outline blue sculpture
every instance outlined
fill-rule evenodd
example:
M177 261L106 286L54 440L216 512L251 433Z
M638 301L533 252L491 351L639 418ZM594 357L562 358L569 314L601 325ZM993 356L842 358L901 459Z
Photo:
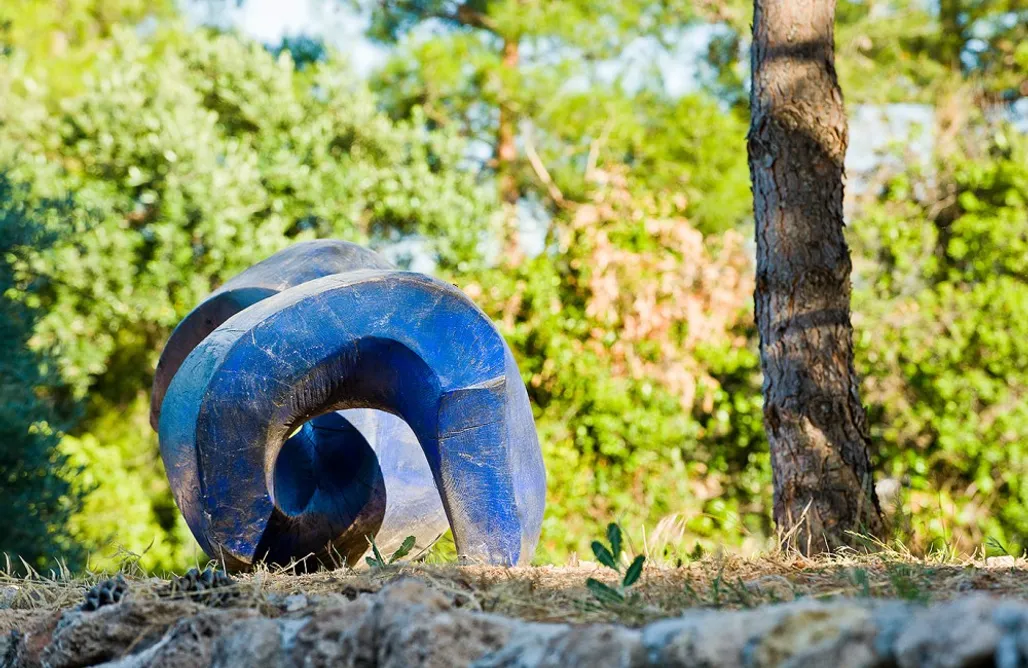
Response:
M395 270L370 251L339 241L318 241L294 245L232 279L193 310L174 331L160 359L154 385L151 420L159 434L161 451L178 505L202 548L230 568L243 569L262 559L279 564L308 557L354 564L367 549L366 536L373 536L384 552L412 534L425 546L450 526L461 557L507 566L529 561L538 541L545 499L545 474L528 398L509 348L488 318L455 287L422 275Z

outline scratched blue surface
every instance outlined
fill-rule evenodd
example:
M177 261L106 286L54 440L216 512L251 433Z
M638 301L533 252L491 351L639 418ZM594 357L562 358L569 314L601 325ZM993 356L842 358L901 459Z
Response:
M440 526L432 523L431 502L441 502L461 556L490 563L513 564L530 560L539 536L545 500L545 474L528 398L509 348L487 317L455 287L418 274L378 268L365 257L364 268L318 277L313 272L269 286L238 281L237 291L258 288L269 291L204 334L172 374L157 416L162 453L179 507L204 550L239 569L263 558L280 563L312 553L340 554L350 562L365 550L364 534L385 535L396 542L416 530L437 535ZM410 454L418 445L424 454L420 460Z

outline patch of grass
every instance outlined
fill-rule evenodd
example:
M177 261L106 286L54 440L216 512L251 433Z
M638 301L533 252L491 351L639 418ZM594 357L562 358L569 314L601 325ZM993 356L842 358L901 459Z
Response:
M586 580L594 580L615 591L625 586L626 567L631 563L623 549L618 569L597 565L504 568L421 563L399 560L385 568L364 568L359 572L346 568L305 573L293 569L259 566L251 573L234 575L240 595L235 604L272 609L271 601L299 592L310 596L341 594L349 598L377 590L395 577L418 576L447 595L461 600L463 608L491 612L535 621L558 622L616 621L635 626L662 617L676 616L691 608L743 609L806 597L852 597L893 598L930 603L975 591L1028 599L1028 560L1013 557L952 559L943 553L923 558L888 550L873 554L854 553L810 559L786 551L747 559L731 555L709 555L676 567L646 562L645 573L626 588L625 602L600 603ZM27 571L17 563L0 564L0 606L23 610L55 610L80 604L87 589L112 573L73 574L60 567L46 573ZM168 581L139 573L128 560L124 574L133 596L157 597ZM603 546L614 555L610 536Z
M886 571L896 598L919 603L927 603L931 597L926 586L930 580L931 570L922 566L905 563L892 563L887 566Z
M854 585L858 589L857 595L864 598L869 598L871 595L871 588L870 579L867 570L863 568L855 568L850 571L852 581Z
M769 603L781 602L782 598L778 592L771 588L767 588L765 600L761 600L761 595L765 593L758 582L748 587L740 577L726 579L723 566L704 591L698 591L691 582L685 582L684 589L686 600L690 602L690 607L701 607L717 609L726 608L739 608L746 609L754 607L758 602Z

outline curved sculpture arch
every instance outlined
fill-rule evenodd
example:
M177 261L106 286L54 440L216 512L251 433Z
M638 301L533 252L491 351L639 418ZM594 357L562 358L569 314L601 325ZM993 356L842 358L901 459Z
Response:
M152 392L150 423L153 429L157 431L164 396L168 386L184 360L193 349L228 318L256 303L287 289L315 279L334 274L363 269L393 269L392 265L376 253L352 243L328 239L297 243L256 264L229 280L207 297L182 320L169 337L157 364Z
M359 423L373 408L400 416L417 437L461 556L490 563L517 564L531 557L539 536L545 495L545 474L527 395L508 347L487 317L453 286L410 272L375 269L352 271L309 280L262 299L231 316L203 338L172 376L158 414L161 448L177 502L202 547L232 568L245 568L259 559L283 561L320 548L334 549L351 561L364 548L363 537L380 529L391 486L380 481L396 468L396 461L380 462L367 456L367 443L346 416ZM401 494L415 485L392 484L392 494ZM379 454L399 451L381 442Z

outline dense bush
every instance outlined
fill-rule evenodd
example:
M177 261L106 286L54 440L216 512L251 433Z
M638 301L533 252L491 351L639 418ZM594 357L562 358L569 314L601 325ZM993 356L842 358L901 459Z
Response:
M500 267L463 286L499 322L517 352L535 406L547 464L550 494L544 529L542 558L562 558L571 549L587 555L589 541L608 518L617 518L636 537L667 515L680 514L686 519L673 548L689 550L722 542L737 544L748 535L766 536L769 531L765 502L770 479L766 447L762 447L758 362L751 333L753 276L740 234L732 231L704 238L681 214L688 204L678 196L668 200L631 196L626 176L617 170L593 174L594 200L578 207L556 242L559 254L538 257L514 271Z
M82 551L70 538L65 526L69 516L74 510L77 498L67 481L70 471L66 458L56 449L60 430L67 417L59 414L47 392L58 380L46 370L43 359L28 347L38 313L17 297L29 287L17 279L14 267L20 256L30 249L44 247L49 243L53 211L62 209L62 202L36 208L26 203L22 193L0 172L0 337L5 351L0 357L0 507L5 509L6 517L0 524L0 554L5 554L20 571L19 556L35 569L55 565L50 556L58 553L70 568L82 567Z
M61 447L84 471L76 483L96 487L71 525L79 540L101 555L110 555L115 544L143 556L143 567L181 565L192 549L171 502L152 432L145 421L154 361L173 325L219 282L297 239L333 237L377 245L417 236L443 270L472 269L490 220L489 192L475 182L474 175L458 168L465 145L450 133L425 131L419 123L396 123L380 113L370 92L337 60L296 69L287 52L276 58L260 46L231 36L168 29L144 43L130 32L118 33L110 48L99 54L80 94L48 104L44 82L28 77L17 54L0 61L0 156L37 198L71 193L76 204L53 247L38 248L17 266L21 276L34 281L22 298L42 309L33 343L52 354L63 379L87 405L85 419Z
M922 546L948 544L968 552L993 539L1015 553L1028 547L1028 488L1026 484L1028 429L1028 141L1010 128L990 129L991 136L971 135L968 149L949 156L927 175L915 171L894 176L877 202L869 203L851 229L858 258L856 282L865 285L854 297L860 372L866 375L864 401L869 403L881 472L908 484L898 525L904 539Z

